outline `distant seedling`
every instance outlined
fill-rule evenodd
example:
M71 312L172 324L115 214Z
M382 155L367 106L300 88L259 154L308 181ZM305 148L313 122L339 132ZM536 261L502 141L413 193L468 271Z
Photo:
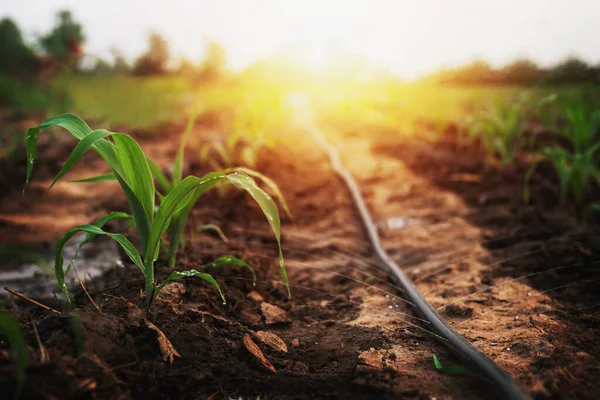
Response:
M600 137L598 133L600 126L600 112L595 112L588 116L582 108L573 103L569 103L566 110L566 119L569 125L560 131L560 135L567 141L568 146L547 146L538 153L535 161L525 175L524 198L525 202L529 202L529 180L541 161L550 161L558 175L560 190L560 204L564 206L568 198L572 199L578 216L584 220L589 207L584 204L586 191L592 183L600 184L600 175L596 166L597 154L600 149Z
M106 161L112 173L84 180L89 182L101 179L116 179L122 188L130 207L140 241L141 252L122 234L106 232L98 223L79 226L68 231L56 246L54 270L58 285L66 300L70 303L69 295L65 280L64 262L62 252L63 246L74 234L85 231L90 239L98 235L105 235L116 241L123 249L132 262L139 267L145 277L145 291L148 301L152 301L166 282L190 276L198 277L209 282L222 294L216 281L208 274L194 270L171 273L163 283L157 285L154 275L154 264L161 250L162 237L167 231L172 221L183 217L190 204L196 203L201 195L221 181L227 181L239 188L247 191L258 204L265 215L278 243L281 272L289 293L289 286L280 241L280 221L277 207L271 197L256 185L255 181L249 176L241 172L227 173L211 172L202 177L189 176L172 184L167 194L162 198L159 206L155 208L156 191L148 159L136 141L128 135L104 130L93 130L80 118L71 114L62 114L48 119L38 126L29 129L26 139L27 157L27 171L26 184L29 180L33 169L39 130L58 126L64 128L79 141L50 186L48 190L75 165L78 160L90 149L94 150Z
M466 125L467 139L471 142L478 138L488 153L499 158L504 166L512 162L524 143L522 134L526 123L531 116L544 105L556 100L556 95L550 95L532 103L526 96L521 96L515 102L498 101L494 103L485 111L467 120Z
M460 367L453 366L447 367L442 366L441 362L440 362L435 353L432 353L433 360L435 368L440 372L444 373L453 374L465 374L467 371L467 369Z

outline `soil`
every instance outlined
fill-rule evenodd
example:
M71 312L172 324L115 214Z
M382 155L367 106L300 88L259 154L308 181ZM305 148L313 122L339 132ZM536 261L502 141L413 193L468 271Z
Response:
M458 399L494 398L493 390L472 373L457 375L441 373L434 368L432 353L446 366L458 364L443 346L437 343L414 314L376 261L344 184L331 170L326 155L307 139L261 152L256 168L270 177L282 188L295 220L283 219L283 245L293 295L289 299L280 276L275 241L260 211L245 194L231 189L207 193L193 215L193 224L216 223L230 239L226 242L209 232L194 233L187 247L179 255L177 269L198 268L222 254L231 254L250 262L259 277L255 287L248 273L231 267L212 271L228 299L225 305L205 281L188 279L169 284L157 299L151 321L144 319L146 308L140 271L126 263L85 284L96 305L81 291L75 295L76 316L60 316L11 297L2 307L17 316L27 335L30 362L23 398L182 399L257 398L295 399L322 398L366 399L379 398ZM532 205L522 204L523 159L507 170L488 164L477 149L457 149L450 131L435 141L384 134L361 135L341 130L329 139L341 151L342 161L358 180L368 204L378 222L386 248L411 277L426 297L466 338L505 369L535 398L595 398L600 397L598 283L600 279L600 232L594 220L585 228L556 204L557 186L550 170L541 169L532 182ZM65 149L53 155L39 154L45 170L35 175L26 201L17 184L2 198L0 234L3 243L49 249L69 227L90 221L109 210L126 210L126 202L113 183L81 188L82 184L62 182L44 197L39 197L66 156ZM184 127L176 124L139 137L143 149L163 166L173 159ZM6 341L0 343L0 391L10 394L16 386L16 370ZM99 173L99 159L91 156L67 178L90 176ZM188 173L200 175L210 170L196 161L194 148L187 151ZM201 143L213 131L199 121L194 137ZM170 272L163 258L157 262L157 280L163 280ZM22 183L20 173L4 174ZM58 303L47 298L45 303L60 310ZM84 331L84 340L73 333ZM307 138L300 129L296 137Z

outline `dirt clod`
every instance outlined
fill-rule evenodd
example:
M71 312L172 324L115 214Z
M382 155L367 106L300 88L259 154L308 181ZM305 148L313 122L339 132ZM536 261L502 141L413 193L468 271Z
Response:
M262 301L261 306L261 310L265 319L266 324L269 325L283 323L287 323L291 322L285 311L279 307Z
M248 293L247 296L250 300L252 300L256 302L264 302L264 299L262 295L256 291L252 291Z

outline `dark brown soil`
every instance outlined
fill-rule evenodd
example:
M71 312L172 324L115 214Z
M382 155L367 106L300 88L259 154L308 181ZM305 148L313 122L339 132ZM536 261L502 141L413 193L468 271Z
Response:
M259 398L263 399L366 398L476 399L493 397L493 391L472 374L450 375L436 372L431 357L433 351L446 366L457 363L415 317L374 259L347 190L329 167L325 155L308 140L262 152L257 169L275 179L288 201L295 221L283 220L283 242L293 297L288 298L280 277L275 242L259 209L242 192L208 193L193 214L193 223L218 223L230 240L226 243L209 233L197 233L179 257L177 269L198 268L221 254L233 254L253 264L259 278L255 287L247 273L230 267L213 272L228 299L225 305L207 283L189 278L167 286L155 304L153 324L144 319L145 302L140 292L143 278L135 267L114 268L105 278L87 284L100 313L83 293L76 295L77 313L86 341L76 340L73 319L56 315L11 299L2 307L16 314L28 335L30 362L23 398L153 398ZM556 183L540 175L533 184L534 205L522 205L520 167L506 171L485 167L481 155L455 151L450 140L433 143L399 137L363 137L355 135L331 139L342 153L343 161L357 177L371 210L379 222L386 247L412 277L426 296L468 339L508 371L535 398L596 398L600 393L598 374L598 294L600 234L595 226L582 228L568 213L540 200L556 197ZM76 184L62 183L38 203L26 204L17 189L2 199L0 237L13 244L25 243L33 247L55 242L62 229L90 221L107 210L125 209L125 201L111 183L85 191ZM144 137L141 147L165 166L177 150L180 128L174 125L156 139ZM6 342L0 342L0 391L9 394L15 387L15 371ZM72 175L87 176L98 167L93 157ZM191 148L189 173L200 175L209 169L196 162ZM160 258L156 277L160 282L170 271ZM262 339L261 330L276 335L274 348ZM43 188L51 174L40 174L32 186ZM199 124L196 137L203 138L210 131ZM42 359L40 343L48 351L48 360ZM392 221L406 221L391 229ZM34 323L41 339L36 339Z

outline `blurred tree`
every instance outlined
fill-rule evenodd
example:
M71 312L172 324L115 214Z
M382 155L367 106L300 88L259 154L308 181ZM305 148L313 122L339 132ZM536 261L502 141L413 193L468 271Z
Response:
M82 46L85 40L83 33L81 24L74 21L70 11L60 11L56 17L57 21L55 26L50 32L39 39L39 43L46 54L57 59L62 63L71 67L75 67L79 58L83 55L83 50Z
M519 59L504 66L499 72L505 82L510 83L533 83L542 79L542 72L534 62L526 59Z
M118 74L128 74L131 70L131 66L119 50L113 48L111 51L114 60L113 63L113 71Z
M486 82L490 80L493 70L489 63L485 61L481 60L476 60L462 68L458 72L458 79L464 82Z
M196 73L197 69L195 65L188 59L184 58L182 58L177 69L177 73L182 76L189 77L193 76Z
M38 64L37 58L29 47L26 46L22 38L21 32L16 24L10 18L5 18L0 21L0 73L12 75L25 75L34 72Z
M99 57L96 61L95 65L92 70L94 74L101 75L110 75L114 70L113 65L112 65L107 61Z
M552 82L575 82L591 80L598 78L598 71L594 68L590 66L585 62L575 57L570 57L553 67L549 72L548 80Z
M208 44L204 60L200 66L199 73L199 81L211 81L220 79L226 74L227 68L227 60L226 53L223 47L216 42L212 41Z
M167 66L170 56L168 42L160 35L156 33L152 33L149 38L149 47L146 53L145 53L138 58L135 63L132 71L134 75L147 75L162 74L167 71Z

